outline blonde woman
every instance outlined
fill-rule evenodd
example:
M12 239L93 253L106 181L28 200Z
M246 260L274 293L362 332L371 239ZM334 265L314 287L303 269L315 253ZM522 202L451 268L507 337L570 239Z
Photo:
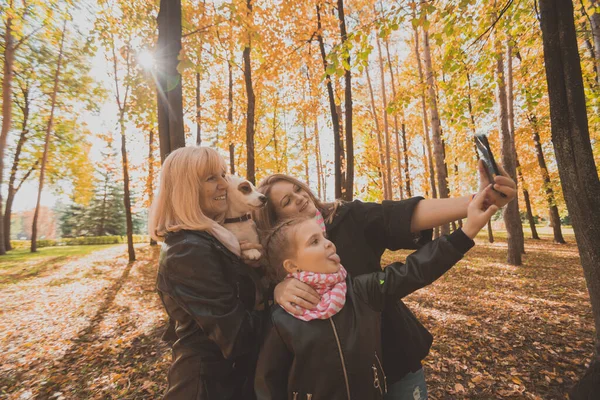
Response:
M177 339L172 347L173 359L168 376L168 389L163 399L245 400L254 398L252 383L259 340L259 318L252 310L261 297L256 272L240 259L240 245L235 237L218 223L223 217L227 207L226 161L213 149L204 147L184 147L176 150L165 159L161 173L159 190L151 209L149 227L152 238L162 242L157 283L158 292L169 317L175 321Z

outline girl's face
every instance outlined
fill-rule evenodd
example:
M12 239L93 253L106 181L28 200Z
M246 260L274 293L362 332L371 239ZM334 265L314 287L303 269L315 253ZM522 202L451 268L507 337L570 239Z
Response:
M209 175L201 182L200 195L200 206L203 213L209 218L214 219L218 216L224 214L227 210L227 194L228 183L225 178L226 175L224 171L220 171Z
M270 194L270 201L273 205L278 219L292 218L301 216L314 217L317 210L315 205L306 191L305 191L299 186L287 181L278 181L271 187Z
M284 260L283 265L288 272L296 272L299 270L317 273L335 273L339 271L340 267L340 259L336 252L336 248L334 244L325 237L321 227L315 219L309 219L296 226L295 229L290 229L289 234L295 235L294 241L296 252L295 256L289 259Z

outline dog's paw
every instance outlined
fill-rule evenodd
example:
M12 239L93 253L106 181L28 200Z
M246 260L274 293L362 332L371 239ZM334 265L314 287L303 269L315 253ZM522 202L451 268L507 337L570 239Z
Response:
M249 249L243 251L244 258L253 261L259 260L261 257L261 253L259 250L255 249Z

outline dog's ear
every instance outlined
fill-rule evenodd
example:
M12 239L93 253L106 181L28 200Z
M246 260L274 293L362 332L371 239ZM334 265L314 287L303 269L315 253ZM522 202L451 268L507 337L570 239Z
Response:
M238 190L245 195L250 194L253 190L250 183L251 182L245 181L238 185Z

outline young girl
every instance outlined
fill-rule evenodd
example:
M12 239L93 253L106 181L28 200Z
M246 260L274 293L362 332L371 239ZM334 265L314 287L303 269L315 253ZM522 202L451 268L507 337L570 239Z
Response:
M259 229L269 231L283 220L298 216L314 217L320 215L324 218L328 238L334 243L347 271L354 276L381 271L381 258L386 250L417 249L432 240L432 227L467 217L467 207L471 196L443 199L425 199L418 197L394 201L387 200L380 203L360 201L325 203L318 199L306 184L288 175L276 174L264 179L257 189L269 199L266 206L254 212L253 217ZM382 314L382 330L383 364L387 374L388 390L385 400L427 400L427 390L425 376L421 362L428 354L434 338L400 299L389 298ZM274 300L289 312L300 313L304 309L312 309L320 301L320 297L311 287L296 279L286 279L275 287ZM495 189L503 193L504 197L490 190L486 196L486 203L502 207L516 196L515 184L502 169L503 176L497 176L490 183L480 160L479 164L480 192L492 182ZM459 246L458 250L464 253L468 250Z
M257 364L255 388L258 399L322 400L353 399L362 400L381 399L387 390L386 376L381 363L381 312L388 296L400 298L435 281L462 258L463 252L456 249L468 249L474 245L472 239L498 209L495 205L484 208L485 195L491 190L491 184L469 204L466 221L463 228L429 243L407 257L406 264L393 263L382 271L363 275L350 279L342 265L334 244L325 237L322 227L315 218L300 217L288 220L275 227L263 241L272 277L277 281L290 275L314 288L321 297L318 306L311 310L305 310L299 315L290 314L278 305L271 310L271 322Z

